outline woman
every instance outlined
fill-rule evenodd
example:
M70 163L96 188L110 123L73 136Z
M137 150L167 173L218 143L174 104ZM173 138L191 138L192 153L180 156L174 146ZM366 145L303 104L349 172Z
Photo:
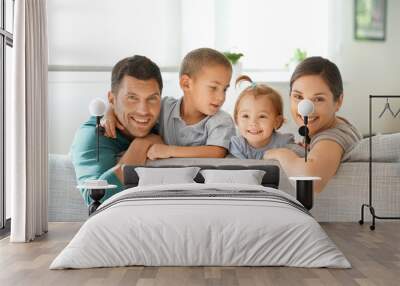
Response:
M314 112L308 116L308 124L310 139L310 150L307 163L304 161L302 149L292 145L283 148L268 150L264 155L264 159L274 159L279 161L282 167L288 176L316 176L321 177L321 181L316 181L314 187L315 192L321 192L332 176L334 176L341 162L345 160L350 152L362 137L356 128L344 118L336 116L343 102L343 84L340 72L336 65L328 60L321 57L310 57L298 65L291 78L290 83L290 94L291 114L297 125L302 126L304 122L303 118L298 112L297 106L301 100L308 99L312 101L314 105Z

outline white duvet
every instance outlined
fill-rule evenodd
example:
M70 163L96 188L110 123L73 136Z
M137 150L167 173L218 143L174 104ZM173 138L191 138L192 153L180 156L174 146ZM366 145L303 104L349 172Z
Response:
M105 267L136 265L155 266L192 266L196 265L233 266L281 266L349 268L350 264L341 252L329 238L314 218L294 205L299 203L291 196L275 189L251 185L213 184L195 184L188 184L137 187L126 190L112 197L102 204L97 212L87 220L72 240L51 264L49 269ZM177 190L173 196L165 196L165 193ZM200 196L191 196L191 194L203 194ZM227 196L218 196L226 192Z

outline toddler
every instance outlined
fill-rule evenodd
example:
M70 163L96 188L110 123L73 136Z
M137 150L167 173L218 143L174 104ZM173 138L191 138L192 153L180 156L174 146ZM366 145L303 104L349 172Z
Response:
M283 113L283 106L282 99L278 92L265 84L258 84L254 82L248 76L242 75L236 81L236 86L242 82L249 82L250 86L244 89L239 96L236 102L234 110L234 119L239 131L240 135L231 137L229 152L237 158L246 159L262 159L266 150L283 147L290 143L294 143L294 136L291 134L284 134L277 132L284 122Z

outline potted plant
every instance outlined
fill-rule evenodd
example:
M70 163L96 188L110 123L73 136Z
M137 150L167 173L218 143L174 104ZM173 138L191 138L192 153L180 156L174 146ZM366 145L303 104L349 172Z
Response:
M293 72L297 65L305 59L307 58L307 51L299 48L296 48L294 51L293 55L289 61L290 62L286 65L291 73Z
M241 75L242 71L242 64L241 66L240 58L244 56L244 54L239 52L238 53L234 52L225 51L223 53L227 59L231 62L233 68L232 75L232 80L235 81L237 77Z
M236 65L241 57L244 56L243 53L239 53L229 52L225 51L227 52L223 52L223 53L228 59L231 63L232 65Z

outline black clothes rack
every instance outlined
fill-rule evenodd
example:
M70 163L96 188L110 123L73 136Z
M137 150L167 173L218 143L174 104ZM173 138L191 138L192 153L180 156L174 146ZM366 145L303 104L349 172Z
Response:
M400 217L388 217L378 216L375 212L372 201L372 99L386 99L388 105L388 98L400 98L400 95L369 95L369 204L362 204L361 209L361 219L358 221L361 226L364 222L364 209L365 207L369 208L370 212L372 216L372 225L370 225L370 230L375 230L375 219L400 219ZM397 111L396 115L399 113ZM397 116L393 116L394 118ZM386 110L386 104L385 107Z

